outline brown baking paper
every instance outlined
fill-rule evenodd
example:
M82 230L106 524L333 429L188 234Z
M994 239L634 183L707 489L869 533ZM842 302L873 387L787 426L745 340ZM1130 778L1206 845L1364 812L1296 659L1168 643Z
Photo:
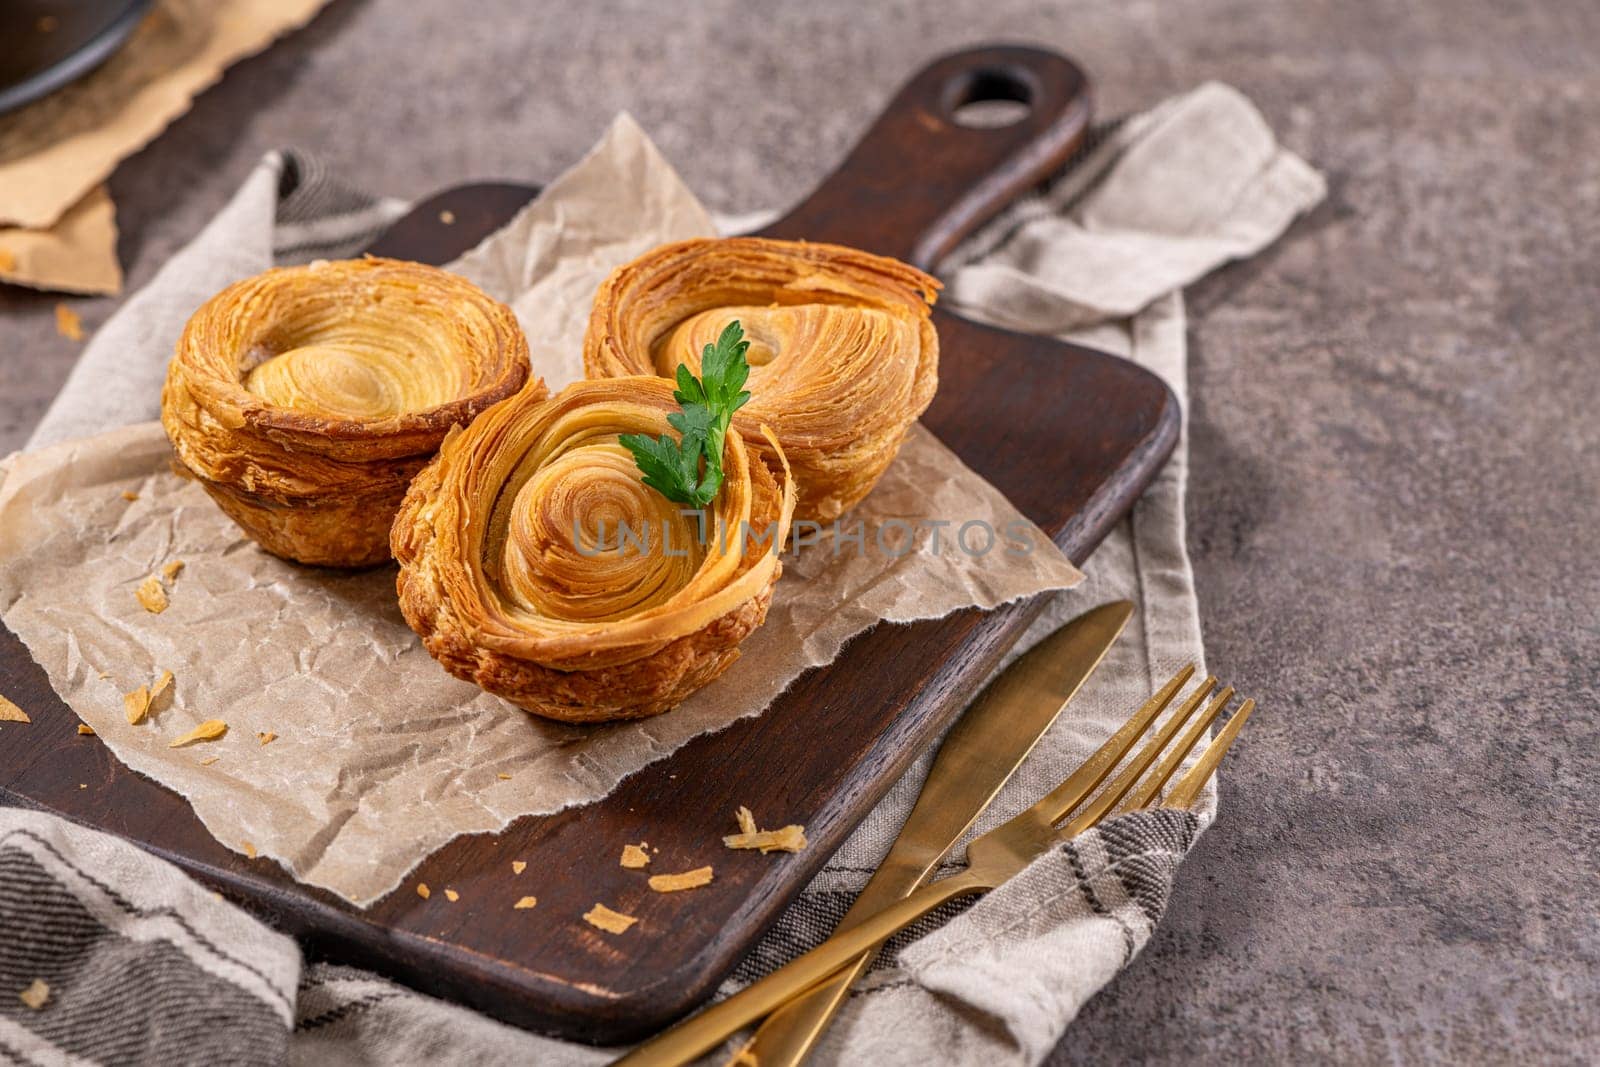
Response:
M432 661L397 611L392 566L354 574L293 566L259 551L196 486L169 473L167 443L158 424L146 423L8 458L0 468L0 614L47 671L56 691L124 763L187 796L209 830L228 847L276 858L298 878L365 906L394 888L413 865L458 834L498 830L520 817L603 798L620 780L700 735L762 710L803 670L832 660L847 639L882 620L909 621L1074 585L1082 576L996 491L919 426L874 492L842 521L868 531L861 549L824 540L788 557L767 623L747 640L733 669L674 711L636 723L582 727L542 721L449 676ZM660 241L706 231L704 213L633 123L624 118L586 160L553 185L539 203L470 257L480 278L486 261L501 264L532 336L537 369L560 380L552 352L566 343L596 284L615 264ZM154 681L164 669L176 675L171 698L137 727L126 723L121 694ZM167 585L169 607L152 615L135 598L139 584L176 559L186 565ZM961 551L954 532L967 522L987 523L999 536L982 556ZM228 723L223 739L172 750L170 741L212 717Z
M0 227L0 281L54 291L97 294L111 294L121 291L122 275L116 251L117 233L114 206L104 186L97 186L47 229Z
M189 107L195 95L218 80L225 68L309 20L328 0L161 0L116 53L87 77L0 119L0 222L39 230L50 227L114 170L116 164L142 147Z

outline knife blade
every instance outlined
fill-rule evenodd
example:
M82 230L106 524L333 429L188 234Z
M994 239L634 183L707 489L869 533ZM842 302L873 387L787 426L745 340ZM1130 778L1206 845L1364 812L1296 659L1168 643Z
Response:
M1104 657L1133 614L1132 602L1117 601L1089 610L1054 631L997 676L950 729L936 755L919 797L888 855L835 931L845 931L920 887L954 845L983 812ZM735 1060L748 1063L751 1052L762 1067L799 1064L812 1048L856 980L874 958L869 953L830 980L770 1015Z

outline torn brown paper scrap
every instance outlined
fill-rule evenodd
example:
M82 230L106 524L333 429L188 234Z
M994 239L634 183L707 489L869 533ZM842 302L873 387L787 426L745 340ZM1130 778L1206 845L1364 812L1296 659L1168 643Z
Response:
M218 80L227 67L309 20L327 0L161 0L120 49L89 75L0 119L0 223L35 229L50 228L76 203L107 178L118 163L142 147L187 110L198 93Z

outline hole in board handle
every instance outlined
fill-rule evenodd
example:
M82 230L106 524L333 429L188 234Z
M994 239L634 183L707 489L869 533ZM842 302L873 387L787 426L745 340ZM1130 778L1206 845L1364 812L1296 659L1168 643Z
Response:
M951 81L944 94L946 111L957 125L974 129L990 129L1008 126L1020 121L1030 112L1034 96L1034 89L1030 81L1019 72L997 68L984 68L963 73Z

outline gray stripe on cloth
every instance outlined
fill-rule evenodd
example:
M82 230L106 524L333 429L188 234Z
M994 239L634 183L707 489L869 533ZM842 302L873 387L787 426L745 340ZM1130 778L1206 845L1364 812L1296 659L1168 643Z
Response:
M27 1058L39 1060L45 1050L91 1062L111 1064L186 1062L201 1048L209 1059L242 1064L280 1063L287 1049L288 1031L276 1009L245 990L203 969L179 947L166 940L135 941L102 924L69 888L16 843L17 833L0 845L0 989L22 989L38 978L50 985L49 999L40 1011L28 1008L16 997L0 997L0 1014L37 1039Z
M1124 124L1126 117L1119 117L1092 125L1085 133L1081 142L1058 171L1035 188L1020 196L998 215L981 226L948 255L939 267L941 276L952 274L962 267L979 261L992 254L1028 223L1058 214L1077 201L1104 174L1113 158L1100 150Z
M0 848L26 853L59 884L75 894L77 900L106 929L138 941L165 939L185 949L195 963L222 979L234 982L276 1008L281 1019L288 1019L292 1006L288 993L270 975L240 954L239 946L219 946L215 939L203 933L175 907L167 905L147 909L134 904L125 895L62 853L53 843L28 829L14 829L0 836Z
M1157 809L1139 816L1114 819L1098 829L1097 834L1111 861L1110 866L1120 880L1127 897L1140 908L1148 924L1154 927L1164 913L1178 866L1199 835L1199 819L1191 812L1166 809Z
M740 987L756 981L825 941L835 930L857 895L852 891L823 889L804 893L787 908L775 924L740 962L728 981L728 985ZM902 949L966 911L974 902L971 897L947 902L886 942L870 968L875 971L894 967Z
M94 1067L94 1062L77 1057L60 1049L5 1015L0 1015L0 1065L27 1065L31 1067Z
M273 239L273 259L279 265L305 263L318 258L339 259L358 255L409 209L407 202L395 198L379 197L358 189L335 177L317 155L299 150L285 150L281 153L283 164L278 183L278 201Z

